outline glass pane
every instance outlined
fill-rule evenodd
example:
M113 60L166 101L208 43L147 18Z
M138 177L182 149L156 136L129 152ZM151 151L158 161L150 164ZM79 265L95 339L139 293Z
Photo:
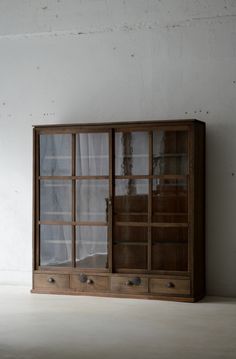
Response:
M115 181L115 193L114 208L115 220L118 221L125 222L129 221L134 222L147 222L148 214L148 180L122 179Z
M188 243L172 243L174 244L166 243L155 243L152 247L152 270L158 270L181 271L188 271L188 265L187 261L188 255Z
M71 250L72 236L72 230L71 226L53 225L40 225L40 266L71 266L72 264Z
M182 242L187 243L188 239L188 229L184 227L173 227L165 228L153 227L152 230L152 241L153 243L158 242L166 242L164 243L173 242Z
M67 180L40 180L40 220L65 221L72 221L72 190L71 185L72 187L71 181Z
M187 180L173 180L153 179L152 198L152 207L153 211L152 216L152 221L155 222L181 223L188 223L188 207L187 184Z
M114 243L117 244L127 244L131 245L140 244L147 244L147 239L148 231L147 227L137 227L131 226L133 227L128 226L124 225L126 226L115 226L114 229Z
M70 134L44 134L40 136L40 176L71 176L72 172L72 137Z
M108 268L108 254L107 227L105 226L76 226L76 263L78 267L85 268Z
M115 175L148 175L148 132L117 132L115 135Z
M152 269L157 270L188 271L188 228L177 228L152 228Z
M166 175L170 174L177 175L186 175L188 170L188 131L153 131L153 175Z
M115 270L122 269L147 269L147 245L142 245L136 244L130 245L119 243L121 244L115 244L113 247L113 265Z
M77 176L93 176L95 175L108 176L109 172L109 138L107 133L81 133L76 135L76 172Z
M77 180L76 183L76 188L77 210L77 221L97 221L106 222L107 220L108 203L109 187L108 180Z

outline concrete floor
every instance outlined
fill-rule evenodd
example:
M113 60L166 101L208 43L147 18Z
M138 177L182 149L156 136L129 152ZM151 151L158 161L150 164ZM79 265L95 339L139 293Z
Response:
M86 297L40 295L30 294L28 288L1 286L0 291L0 359L11 359L15 358L28 359L36 359L40 358L51 359L86 359L90 358L127 359L163 359L176 358L186 359L236 358L236 299L209 297L201 302L192 304L158 301Z

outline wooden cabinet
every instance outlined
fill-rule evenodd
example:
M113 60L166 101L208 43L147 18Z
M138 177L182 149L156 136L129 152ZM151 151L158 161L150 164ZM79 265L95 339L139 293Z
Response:
M32 292L46 293L83 294L190 301L195 301L203 297L205 288L204 227L205 123L195 120L102 124L35 126L34 131L34 188L33 285Z

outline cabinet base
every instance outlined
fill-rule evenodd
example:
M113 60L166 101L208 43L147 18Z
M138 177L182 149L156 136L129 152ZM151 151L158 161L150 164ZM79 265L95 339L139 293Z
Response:
M171 301L182 302L193 303L198 301L204 298L204 294L200 296L196 297L185 297L173 296L159 295L155 295L145 294L135 295L116 293L98 293L100 292L93 293L89 292L67 291L61 291L53 292L49 290L32 289L31 292L33 294L43 294L64 295L85 296L107 297L114 298L124 298L139 299L158 300Z

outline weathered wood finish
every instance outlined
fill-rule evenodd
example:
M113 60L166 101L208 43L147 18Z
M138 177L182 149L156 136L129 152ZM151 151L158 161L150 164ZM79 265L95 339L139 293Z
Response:
M72 274L70 283L71 289L72 289L84 292L108 292L109 290L109 277L105 276L89 275L87 276L89 283L87 283L87 281L83 284L80 280L80 276L78 275L73 275Z
M46 274L36 273L34 276L34 284L35 288L42 289L48 289L53 291L64 290L69 289L70 285L70 279L69 275L65 274Z
M125 293L133 294L142 293L148 293L148 279L146 278L140 277L141 283L138 285L133 285L132 282L134 276L118 276L114 277L111 277L111 290L112 292Z
M205 123L195 120L177 120L173 121L162 121L121 123L83 124L40 126L34 126L33 177L34 190L33 195L33 286L32 293L68 294L79 295L91 295L126 298L138 298L172 300L187 302L193 302L201 299L205 292L205 177ZM153 129L160 131L188 131L188 169L186 175L178 174L164 174L157 175L153 173L152 159L153 153ZM128 132L133 131L147 131L149 140L148 149L148 174L133 175L115 176L115 144L114 137L116 131ZM76 133L106 132L109 137L109 174L105 176L76 176ZM107 179L109 184L109 204L107 216L107 222L76 221L76 180L82 179ZM71 176L40 176L39 139L40 134L72 134L72 171ZM56 224L72 226L72 267L44 267L40 265L40 237L39 230L41 224L55 225ZM108 226L108 268L78 268L76 261L76 235L75 230L77 225L84 226ZM42 221L39 216L40 200L40 180L72 180L72 221ZM178 194L181 198L174 200L169 199L170 210L165 213L160 210L163 192L153 199L152 183L155 178L161 181L187 181L187 218L184 212L180 210L175 214L175 206L182 208L184 201L183 193ZM115 179L138 180L146 179L148 183L147 206L145 196L129 197L131 208L140 208L140 214L131 209L127 215L123 211L125 198L115 198ZM170 239L166 236L154 242L153 231L166 231L166 229L181 231L186 231L186 237ZM127 238L121 228L131 228L132 238ZM80 273L85 273L90 281L82 283L80 279ZM138 285L130 284L137 276L141 280ZM169 198L174 198L177 192L168 193ZM164 266L163 262L163 256L167 258ZM126 246L126 241L134 241ZM153 207L156 200L158 205ZM117 215L117 208L121 211Z
M150 281L150 292L154 294L167 294L178 295L182 294L186 295L190 295L190 280L182 279L176 279L170 278L162 279L152 278Z

